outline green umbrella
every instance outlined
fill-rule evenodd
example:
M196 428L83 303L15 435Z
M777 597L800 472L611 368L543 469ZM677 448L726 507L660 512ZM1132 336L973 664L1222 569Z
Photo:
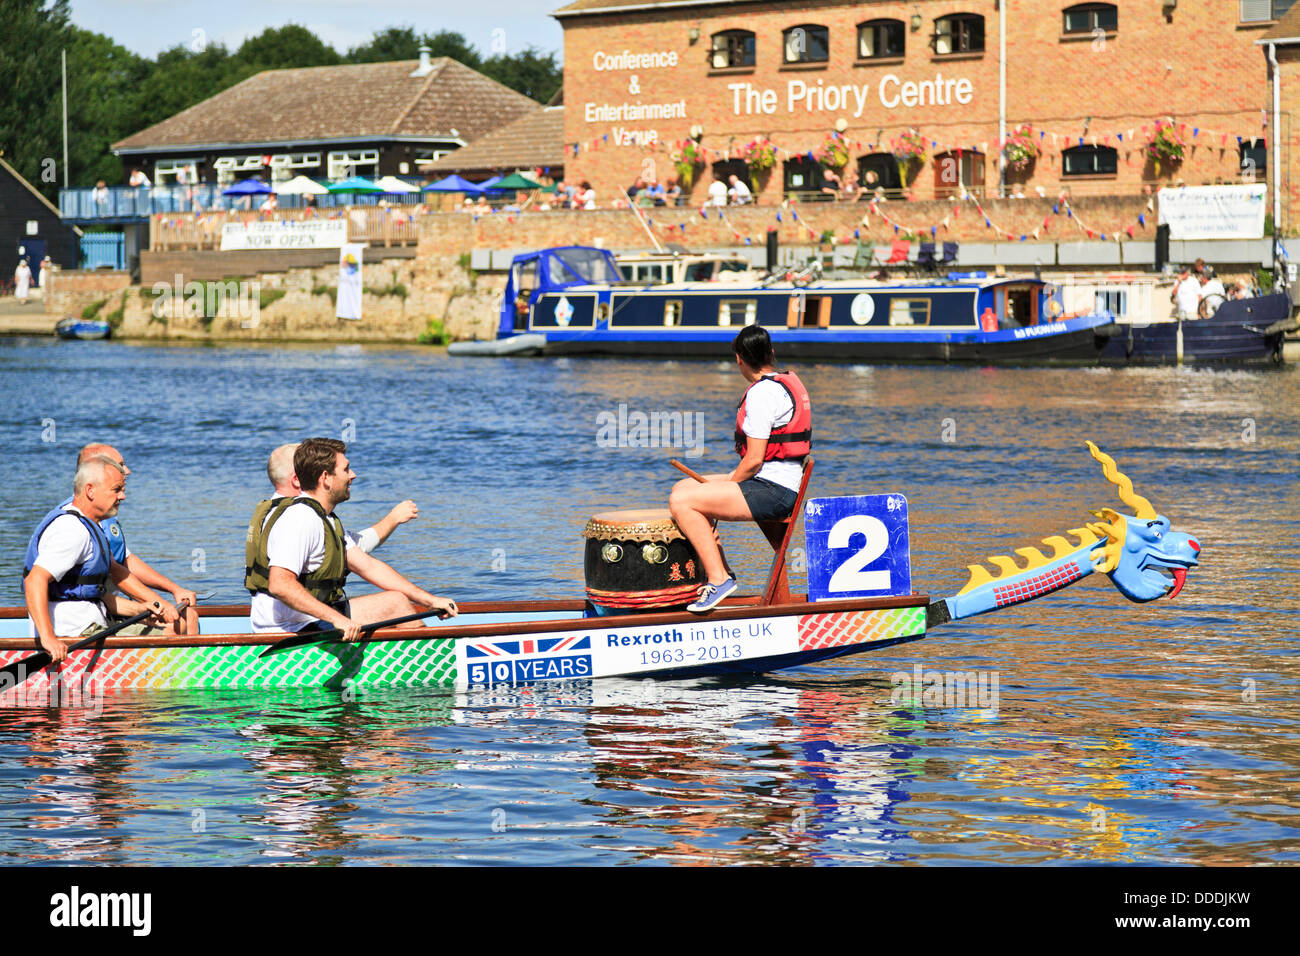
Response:
M327 190L331 193L381 193L385 191L382 187L377 186L372 182L360 177L355 176L329 186Z
M492 184L491 190L531 190L540 188L540 184L526 177L516 171Z

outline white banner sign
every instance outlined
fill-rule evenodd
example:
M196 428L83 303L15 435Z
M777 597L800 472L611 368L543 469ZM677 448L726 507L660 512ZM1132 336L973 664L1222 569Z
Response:
M363 246L359 244L343 244L340 254L340 267L336 306L336 317L340 319L360 320L362 316L362 299L363 287L362 282Z
M245 222L228 222L222 226L221 251L240 250L316 248L338 248L347 242L347 220L334 220L285 220Z
M1264 236L1267 185L1262 184L1220 185L1161 189L1158 193L1158 223L1170 225L1170 238L1174 240L1217 239L1258 239Z

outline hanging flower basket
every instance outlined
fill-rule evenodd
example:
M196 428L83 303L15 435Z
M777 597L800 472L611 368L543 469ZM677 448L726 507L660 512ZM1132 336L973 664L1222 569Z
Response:
M1026 123L1008 135L1004 148L1004 156L1009 168L1018 172L1022 172L1031 166L1041 153L1033 137L1033 130Z
M1185 155L1187 144L1175 126L1158 120L1154 134L1146 148L1147 154L1152 163L1155 176L1160 176L1162 165L1173 167L1182 161Z
M891 150L899 167L900 177L905 184L914 176L916 170L926 162L927 156L924 136L914 129L910 129L891 141Z
M752 172L759 173L769 171L774 167L776 159L776 147L767 137L758 137L746 144L740 152L740 158L746 162Z
M815 153L815 158L824 167L837 170L843 168L848 162L850 157L848 143L839 132L832 132Z
M704 161L702 148L696 140L686 139L677 143L675 148L671 155L678 177L678 181L683 189L690 189L694 181L697 168L703 165Z

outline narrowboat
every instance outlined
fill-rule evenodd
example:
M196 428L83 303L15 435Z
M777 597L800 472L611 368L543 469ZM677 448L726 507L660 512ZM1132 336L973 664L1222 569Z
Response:
M707 281L626 280L609 250L571 245L545 249L514 257L501 304L498 340L524 335L544 336L542 353L671 357L716 356L723 353L740 326L757 323L768 329L781 358L892 362L966 362L986 364L1095 364L1115 325L1108 312L1065 313L1059 287L1035 278L1001 278L975 273L896 281L823 279L816 263L801 272L772 274L758 280L751 272L711 265L713 278Z

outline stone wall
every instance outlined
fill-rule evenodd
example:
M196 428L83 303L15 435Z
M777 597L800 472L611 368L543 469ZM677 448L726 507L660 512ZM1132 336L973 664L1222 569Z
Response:
M43 296L45 312L50 315L79 317L84 309L97 302L105 301L109 311L115 307L122 291L130 287L130 273L123 271L101 270L64 270L55 268L47 281Z

